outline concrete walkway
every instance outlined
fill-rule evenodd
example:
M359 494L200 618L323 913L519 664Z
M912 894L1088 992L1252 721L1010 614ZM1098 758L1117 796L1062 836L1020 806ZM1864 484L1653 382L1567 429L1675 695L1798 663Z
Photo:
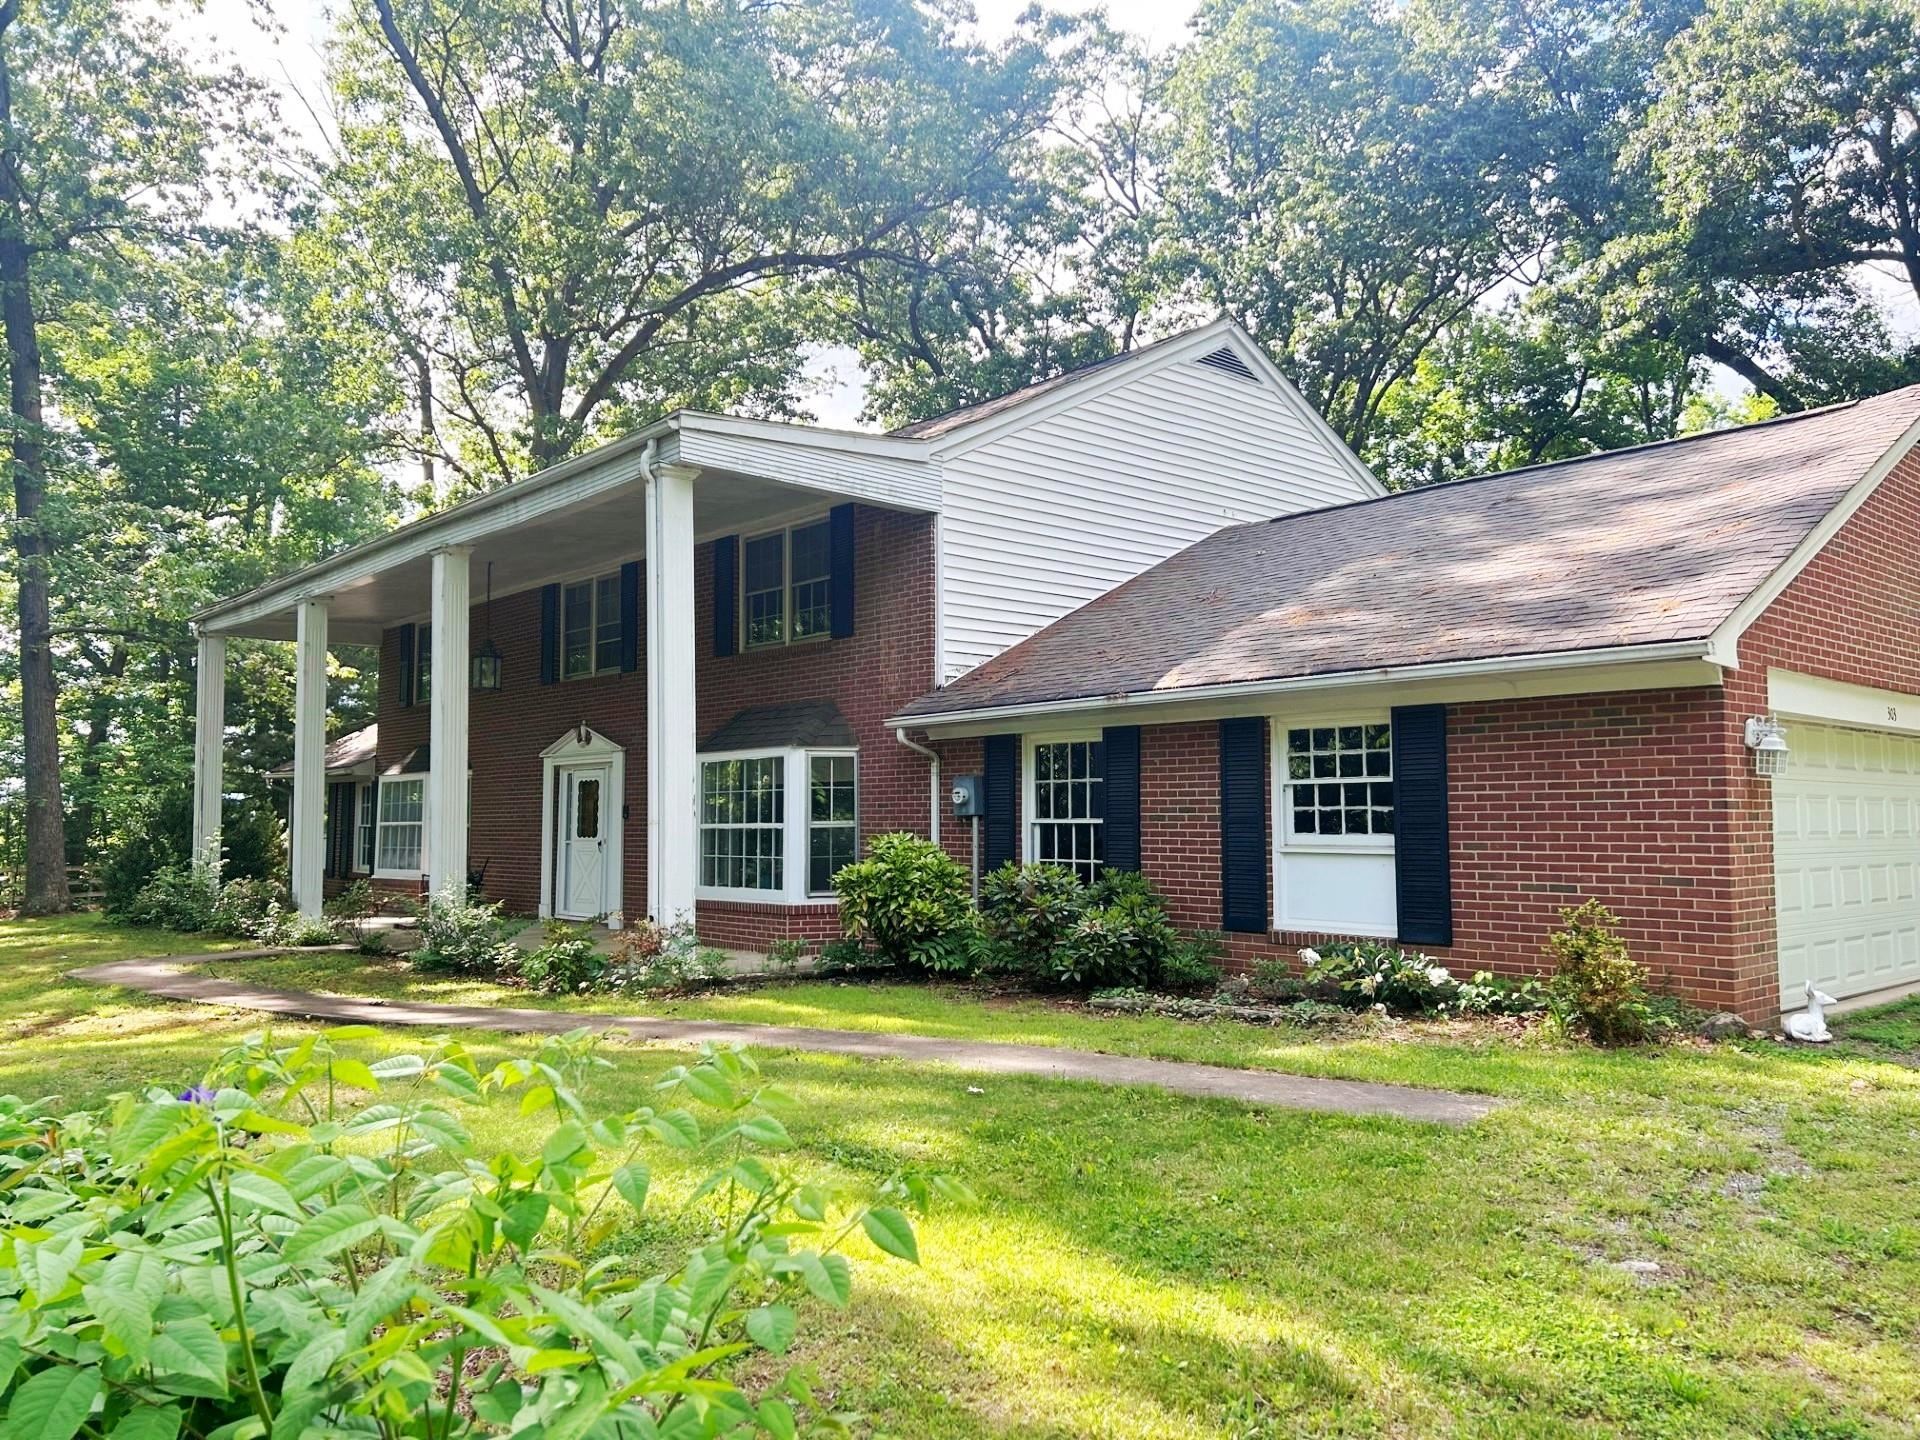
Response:
M164 998L226 1006L317 1021L540 1034L560 1033L582 1027L619 1030L638 1041L732 1044L944 1065L979 1073L1036 1076L1130 1086L1150 1086L1181 1094L1353 1116L1380 1116L1451 1125L1470 1123L1503 1103L1493 1097L1353 1080L1319 1078L1024 1044L826 1029L345 997L267 988L200 974L182 974L182 967L284 952L265 951L109 962L72 971L72 978L91 983L117 985Z

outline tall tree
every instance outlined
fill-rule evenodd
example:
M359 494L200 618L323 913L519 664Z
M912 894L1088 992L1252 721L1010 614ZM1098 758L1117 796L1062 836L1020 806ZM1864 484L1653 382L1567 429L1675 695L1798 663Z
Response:
M46 309L89 283L94 269L116 263L126 238L159 231L205 196L213 139L232 124L235 103L245 89L234 77L203 74L180 56L155 13L107 0L0 0L0 320L8 369L9 418L26 822L24 906L29 913L63 909L68 904L52 632L51 547L46 514L50 484L47 383L40 331Z
M358 256L432 394L421 415L424 447L468 488L490 485L567 454L600 427L685 402L782 412L794 403L803 341L823 331L818 282L871 266L923 267L910 236L961 202L991 207L1055 110L1063 69L1057 26L1030 27L996 50L965 41L942 10L898 0L837 0L795 7L736 0L603 0L586 6L543 0L362 0L340 36L333 71L343 110L339 154L328 178L329 217L343 254Z

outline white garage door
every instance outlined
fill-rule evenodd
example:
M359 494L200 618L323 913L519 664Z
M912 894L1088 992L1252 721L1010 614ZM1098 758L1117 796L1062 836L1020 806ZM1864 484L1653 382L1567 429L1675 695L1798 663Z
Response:
M1773 781L1780 965L1783 1007L1799 1008L1806 980L1838 999L1920 981L1920 751L1920 737L1788 721L1790 760L1785 774Z

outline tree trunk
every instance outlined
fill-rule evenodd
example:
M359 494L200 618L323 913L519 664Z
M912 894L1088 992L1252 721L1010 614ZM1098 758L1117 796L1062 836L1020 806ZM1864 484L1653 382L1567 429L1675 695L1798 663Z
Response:
M0 155L0 330L4 331L13 437L11 445L18 575L26 813L24 912L34 915L69 910L54 675L51 652L50 545L39 518L48 485L43 439L42 368L30 285L31 253L27 240L11 110L10 73L6 56L0 52L0 133L7 147ZM0 16L12 20L9 6Z

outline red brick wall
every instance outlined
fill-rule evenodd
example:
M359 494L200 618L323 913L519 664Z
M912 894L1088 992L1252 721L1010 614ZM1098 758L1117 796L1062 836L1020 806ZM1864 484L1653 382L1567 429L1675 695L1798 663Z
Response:
M703 737L749 705L826 699L836 704L857 733L862 835L893 828L925 829L928 812L928 761L899 745L881 721L930 687L933 674L934 571L931 518L860 506L856 513L855 633L852 637L717 658L713 653L711 545L700 545L696 555L696 732ZM469 851L473 866L487 862L485 893L517 913L535 913L540 901L542 748L582 722L625 747L624 905L629 916L644 914L646 891L646 741L644 652L640 671L540 685L539 591L495 598L492 635L504 658L504 690L470 696L472 806ZM698 926L708 943L755 949L781 937L824 938L837 932L832 905L786 907L701 903ZM398 706L398 631L388 631L382 647L379 712L382 768L428 738L428 706ZM470 621L475 644L485 635L485 609L475 606ZM436 656L436 678L449 671Z

